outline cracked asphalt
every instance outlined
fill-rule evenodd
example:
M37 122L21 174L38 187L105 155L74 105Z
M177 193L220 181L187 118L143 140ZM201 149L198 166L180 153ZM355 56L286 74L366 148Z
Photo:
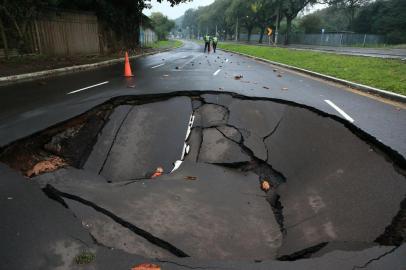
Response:
M140 263L153 262L166 269L402 269L406 260L404 238L404 204L406 191L405 170L404 105L356 94L351 90L227 53L203 55L198 44L187 42L184 47L173 51L135 60L135 79L120 78L121 68L117 66L7 87L0 90L9 99L0 110L1 144L6 146L0 151L1 193L1 211L6 220L0 224L2 262L7 269L83 269L74 262L78 255L86 251L96 255L86 269L128 269ZM64 163L28 179L23 177L33 166L54 157L59 158ZM159 165L164 169L164 175L155 179L150 178ZM271 183L271 191L265 192L260 189L260 183L265 180ZM21 96L22 89L29 89L26 96L33 98L32 103Z

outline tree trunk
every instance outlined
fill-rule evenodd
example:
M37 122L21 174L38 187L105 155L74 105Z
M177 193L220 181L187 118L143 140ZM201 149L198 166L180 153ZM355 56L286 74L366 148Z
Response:
M248 34L248 44L251 40L252 30L254 28L250 27L248 28L247 26Z
M263 43L263 39L265 31L265 26L261 26L262 32L261 30L259 42L261 45Z
M2 39L5 58L8 59L8 47L7 38L6 36L4 27L1 17L0 18L0 34Z
M292 24L292 18L290 17L286 17L287 25L287 30L286 34L285 45L289 45L290 44L290 40Z

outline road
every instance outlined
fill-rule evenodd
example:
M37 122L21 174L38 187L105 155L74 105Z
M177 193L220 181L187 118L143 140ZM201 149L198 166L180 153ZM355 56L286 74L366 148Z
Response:
M406 245L401 245L405 200L406 106L361 93L327 82L230 53L202 54L202 46L186 41L184 47L175 50L137 59L132 62L134 78L122 77L123 65L117 65L99 69L0 88L0 144L10 144L0 155L0 212L4 219L0 226L2 262L7 269L82 269L82 260L90 259L89 269L128 269L140 263L153 262L165 269L218 269L403 269ZM160 166L165 174L154 178ZM263 183L268 183L270 190L265 193ZM49 173L37 173L42 169Z
M265 97L284 100L306 105L327 113L354 120L354 125L375 137L404 156L406 156L406 105L397 104L353 91L345 87L341 86L267 64L255 61L233 54L219 51L217 54L203 55L201 46L191 42L185 42L185 46L170 52L140 58L132 62L134 79L126 79L122 77L123 69L122 65L116 65L100 69L57 77L34 82L23 83L0 88L1 97L0 104L0 145L4 145L79 114L115 96L154 94L193 90L204 91L211 90L225 92L233 92L252 97ZM243 79L235 80L234 75L243 75Z

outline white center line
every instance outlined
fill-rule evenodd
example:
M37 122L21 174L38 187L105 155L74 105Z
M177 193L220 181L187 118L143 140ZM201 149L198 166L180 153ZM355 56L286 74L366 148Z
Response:
M220 73L221 69L218 69L217 71L213 73L213 76L216 76Z
M68 95L76 93L82 91L92 88L103 85L109 83L109 81L107 81L97 84L86 87L73 91L72 91L66 94Z
M352 118L346 113L331 101L329 100L325 100L325 102L335 109L338 112L347 120L352 123L354 122L354 119Z
M160 67L166 64L164 63L151 67L153 69Z

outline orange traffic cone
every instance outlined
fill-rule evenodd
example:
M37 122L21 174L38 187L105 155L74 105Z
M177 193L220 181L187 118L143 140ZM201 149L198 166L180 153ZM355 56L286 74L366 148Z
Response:
M128 54L126 51L125 56L125 65L124 76L127 77L133 77L129 60Z

